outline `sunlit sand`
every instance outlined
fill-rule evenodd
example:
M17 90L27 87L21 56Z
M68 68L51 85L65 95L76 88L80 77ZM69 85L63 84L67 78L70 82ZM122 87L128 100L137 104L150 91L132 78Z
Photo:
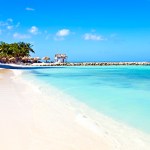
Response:
M60 92L53 88L50 89L51 92L50 95L45 95L41 92L37 85L35 86L25 80L21 78L21 71L17 70L13 71L9 70L0 69L0 121L1 119L0 128L0 150L43 150L47 149L56 150L122 150L150 150L150 140L149 136L135 130L127 127L105 116L94 111L83 105L79 106L79 104L76 104L72 98Z

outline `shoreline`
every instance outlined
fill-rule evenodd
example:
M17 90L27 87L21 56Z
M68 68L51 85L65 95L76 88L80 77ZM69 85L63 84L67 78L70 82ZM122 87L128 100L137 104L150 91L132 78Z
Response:
M9 69L20 69L20 68L24 69L38 67L46 67L51 66L49 67L54 66L54 67L57 66L55 67L60 66L150 66L150 62L80 62L74 63L70 62L64 63L46 63L43 62L39 63L35 63L31 64L31 63L18 64L14 64L0 63L0 68Z
M66 63L35 63L30 65L33 66L113 66L128 65L150 65L150 62L77 62L75 63L70 62Z
M76 63L69 62L65 63L35 63L28 65L31 66L121 66L132 65L130 66L135 65L139 66L142 65L140 66L146 65L150 65L150 62L78 62Z
M16 93L12 93L6 97L10 98L13 94L19 97L14 98L14 102L20 102L16 103L22 106L20 110L24 112L24 119L27 119L24 126L26 129L30 131L28 136L32 141L25 141L28 146L33 150L35 149L37 150L40 145L44 146L46 141L51 143L46 143L48 148L52 148L53 150L62 149L66 150L79 149L92 149L97 150L101 149L105 150L124 150L128 149L135 150L148 150L150 147L150 140L149 136L137 131L136 129L126 127L126 126L111 119L101 114L97 113L93 110L89 108L84 105L81 105L69 96L56 89L52 87L49 89L50 95L45 95L41 90L39 84L36 85L29 81L29 82L21 77L22 71L18 70L13 70L14 75L9 78L9 87L7 84L7 79L5 82L6 89L11 87L12 85L17 91L12 90ZM17 94L17 92L19 89L21 93ZM30 128L25 127L26 124ZM43 143L40 141L43 140Z

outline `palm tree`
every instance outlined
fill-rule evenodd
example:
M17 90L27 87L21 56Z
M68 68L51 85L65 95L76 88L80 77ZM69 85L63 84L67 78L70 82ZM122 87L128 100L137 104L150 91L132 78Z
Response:
M18 44L18 48L20 52L20 55L25 56L30 56L30 52L35 53L33 49L31 47L33 46L29 43L19 42L20 43L16 43Z
M6 57L7 56L10 54L11 54L9 48L10 47L9 44L8 44L4 42L0 42L0 56Z
M24 57L24 56L28 57L30 56L30 52L35 53L33 49L32 50L32 45L30 43L26 43L22 42L14 43L9 44L4 42L0 42L0 55L1 59L3 57L10 57L8 58L13 57L15 57L17 61L22 60L20 59Z

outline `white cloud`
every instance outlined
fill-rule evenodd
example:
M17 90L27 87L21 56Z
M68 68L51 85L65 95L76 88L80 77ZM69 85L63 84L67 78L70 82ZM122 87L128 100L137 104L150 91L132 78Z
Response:
M36 9L27 7L26 10L29 11L34 11Z
M35 26L32 26L29 31L31 34L36 34L34 35L38 34L39 29Z
M14 23L13 19L9 18L8 19L4 21L0 21L0 26L3 31L10 31L10 30L18 28L20 24L19 21L16 25L16 23Z
M90 40L99 41L103 41L107 39L105 38L100 35L93 34L89 33L86 33L84 36L84 40Z
M18 22L15 27L18 28L20 26L20 22Z
M5 21L0 21L0 26L6 29L11 30L13 27L13 19L9 18Z
M3 26L4 27L9 25L13 23L13 19L9 18L5 21L0 21L0 26Z
M45 38L47 40L51 38L53 36L51 34L47 34Z
M55 42L56 41L60 41L64 40L64 37L56 37L58 36L54 37Z
M70 30L68 29L61 29L63 30L59 30L56 34L56 36L60 37L64 37L69 35L70 34Z
M96 29L92 29L91 32L94 33L96 32Z
M13 36L14 38L19 39L26 39L31 38L31 36L26 34L14 33Z
M13 28L13 26L7 26L8 31L9 30L12 30Z
M8 22L0 21L0 26L3 27L7 26L8 24Z
M117 35L118 34L114 33L109 36L112 38L117 37Z
M13 19L12 18L8 18L7 21L9 22L13 22Z

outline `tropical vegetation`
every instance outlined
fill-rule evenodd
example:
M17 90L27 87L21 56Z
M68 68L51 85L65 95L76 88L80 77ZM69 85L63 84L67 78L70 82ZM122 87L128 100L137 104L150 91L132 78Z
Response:
M0 61L2 62L15 61L19 61L26 57L26 58L30 56L30 52L35 53L33 49L32 50L32 45L29 43L22 42L14 43L9 44L4 42L0 42Z

